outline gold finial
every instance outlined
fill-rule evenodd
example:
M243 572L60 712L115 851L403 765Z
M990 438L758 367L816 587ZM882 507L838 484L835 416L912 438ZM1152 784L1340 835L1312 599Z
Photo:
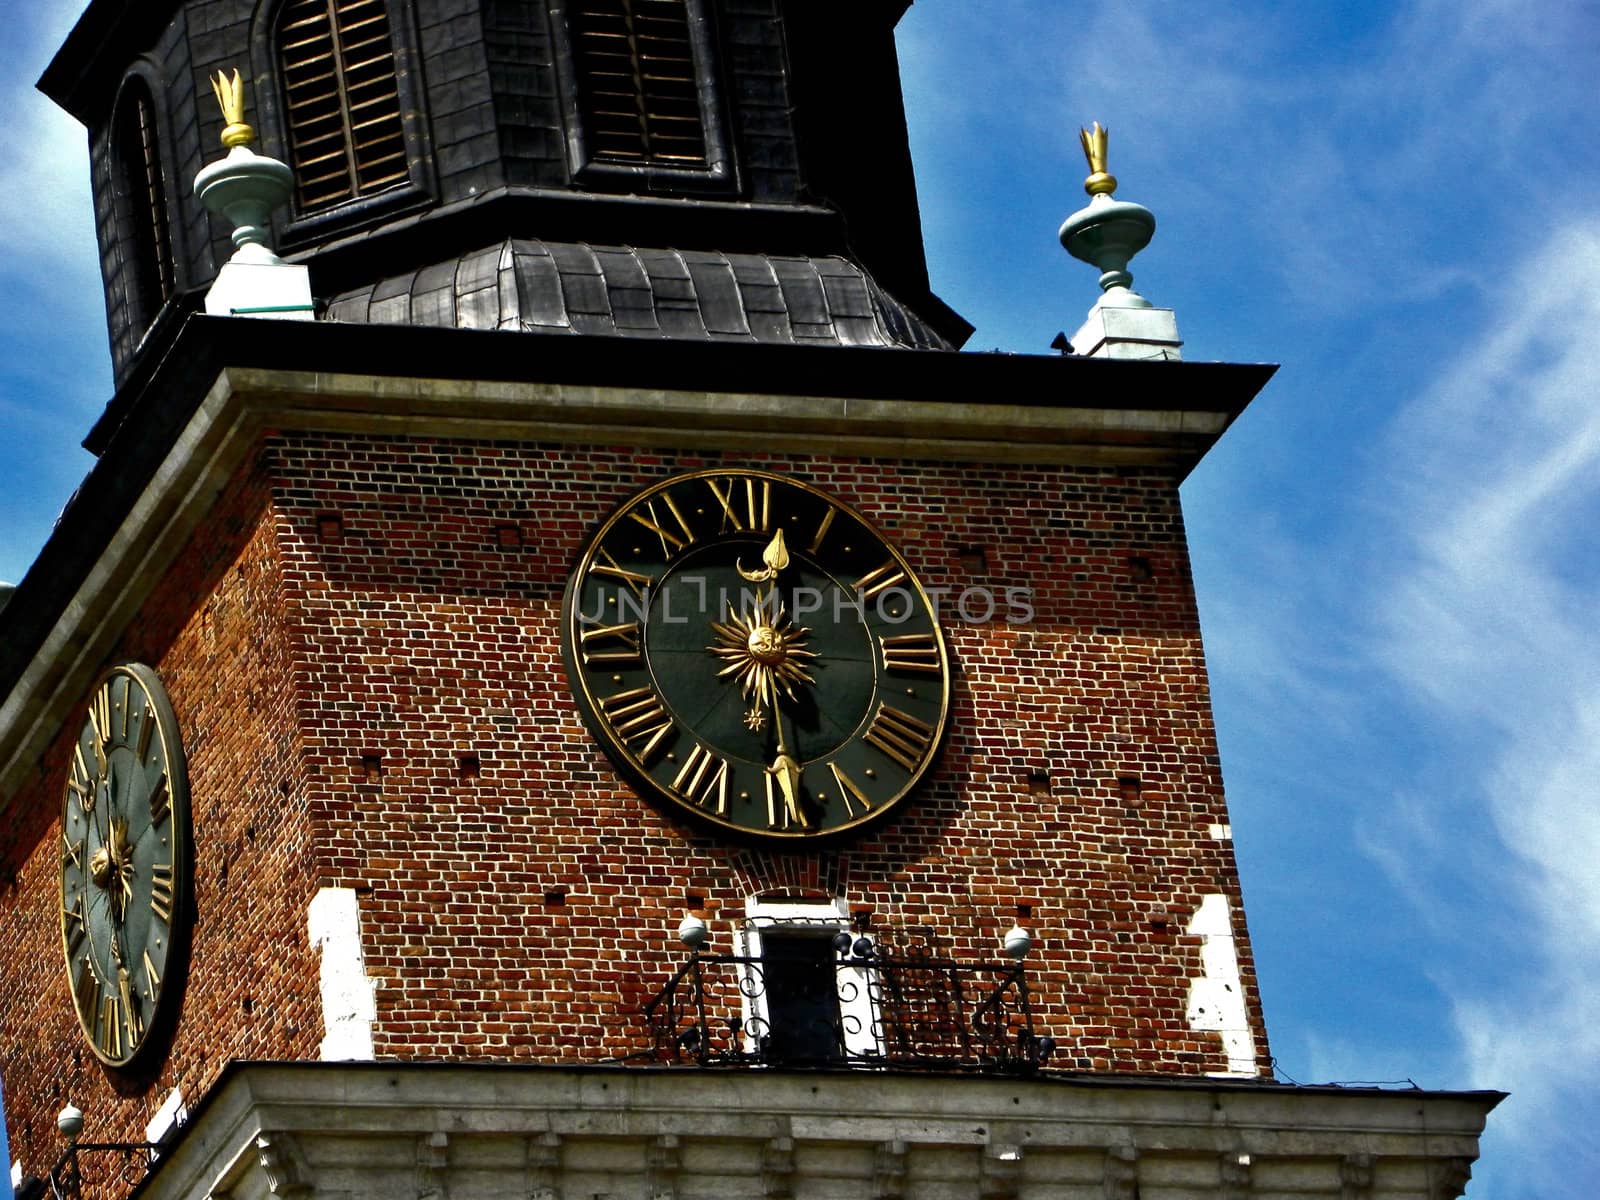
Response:
M235 69L231 78L221 71L211 78L212 89L221 109L226 125L221 135L221 143L226 149L253 144L256 135L253 128L244 122L244 85L239 71Z
M1085 181L1085 190L1090 196L1113 193L1117 186L1117 179L1106 170L1107 157L1108 131L1095 121L1092 132L1080 128L1080 141L1092 172Z

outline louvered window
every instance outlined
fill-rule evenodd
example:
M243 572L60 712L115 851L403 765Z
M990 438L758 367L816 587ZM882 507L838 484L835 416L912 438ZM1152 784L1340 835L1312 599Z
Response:
M277 40L298 212L305 216L353 199L371 195L409 181L390 19L384 0L288 0L280 13Z
M591 157L602 162L699 169L707 166L707 141L686 0L574 0L568 11L579 89L579 100Z
M127 278L126 290L133 325L141 330L151 322L175 289L173 258L168 231L166 195L152 98L144 81L136 79L130 82L119 106L113 137L113 153L120 236L126 251L123 262Z

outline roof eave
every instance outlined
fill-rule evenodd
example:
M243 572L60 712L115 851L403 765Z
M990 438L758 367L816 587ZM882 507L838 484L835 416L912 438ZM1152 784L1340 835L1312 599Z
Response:
M989 462L1156 465L1183 479L1273 374L1273 366L1178 362L1141 362L931 351L718 343L191 316L164 345L151 347L150 365L115 396L88 441L100 456L0 618L0 812L4 811L152 588L268 429L671 447Z

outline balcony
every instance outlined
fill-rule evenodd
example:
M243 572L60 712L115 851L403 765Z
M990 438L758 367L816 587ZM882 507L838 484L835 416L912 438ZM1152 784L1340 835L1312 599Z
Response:
M903 949L841 931L831 936L777 936L769 929L760 942L761 954L691 954L644 1009L653 1061L706 1067L788 1066L1028 1075L1043 1067L1054 1048L1053 1038L1036 1036L1023 962L963 964L919 948Z

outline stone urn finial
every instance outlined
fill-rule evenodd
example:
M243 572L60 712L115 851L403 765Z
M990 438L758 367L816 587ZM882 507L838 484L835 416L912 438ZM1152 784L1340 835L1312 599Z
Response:
M1131 288L1130 260L1150 243L1157 225L1153 213L1142 205L1113 198L1119 181L1107 170L1109 131L1095 121L1091 129L1079 129L1079 140L1091 171L1083 185L1090 203L1067 218L1058 231L1061 245L1074 257L1099 268L1101 293L1082 328L1069 339L1060 338L1054 344L1076 354L1101 357L1177 359L1181 345L1171 309L1158 309Z
M261 316L310 320L314 314L307 268L284 262L268 244L272 213L288 201L294 184L288 164L253 151L256 132L245 120L245 86L238 69L230 76L220 70L210 81L225 122L220 141L228 153L198 171L193 187L205 208L230 220L235 253L221 269L205 301L209 314Z
M244 122L243 82L237 69L229 79L221 71L210 81L227 123L220 138L228 153L221 159L202 168L195 178L195 192L208 210L224 216L235 224L232 239L236 249L233 261L274 264L283 261L268 247L271 213L287 201L292 189L292 174L286 163L254 152L255 131Z
M1092 172L1083 184L1091 203L1066 219L1059 232L1060 243L1075 257L1101 269L1102 306L1149 307L1149 302L1131 290L1132 277L1126 268L1131 258L1151 242L1155 229L1155 218L1149 209L1135 203L1113 199L1118 180L1107 171L1108 131L1095 122L1092 131L1080 129L1080 141Z

